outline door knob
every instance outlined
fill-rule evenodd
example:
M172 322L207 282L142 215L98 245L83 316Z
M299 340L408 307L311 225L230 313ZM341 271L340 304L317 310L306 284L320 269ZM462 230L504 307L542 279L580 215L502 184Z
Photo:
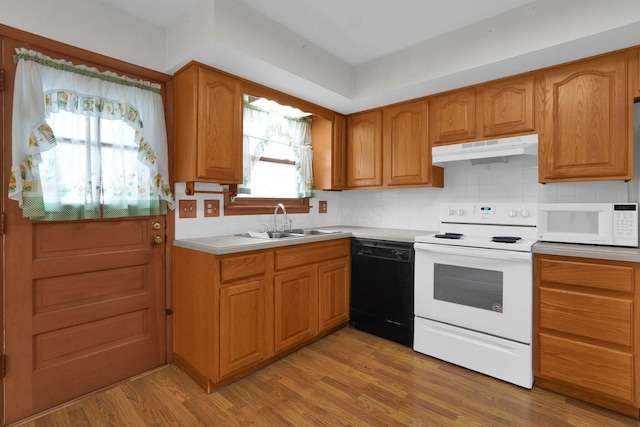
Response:
M163 243L163 237L159 235L154 235L152 239L153 243L157 245Z
M152 228L156 230L160 230L162 227L161 223L157 222L158 221L153 221L152 224Z

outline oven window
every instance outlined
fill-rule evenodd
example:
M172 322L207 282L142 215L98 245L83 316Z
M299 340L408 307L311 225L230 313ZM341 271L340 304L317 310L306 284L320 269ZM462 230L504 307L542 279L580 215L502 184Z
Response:
M497 312L502 312L503 302L503 272L435 263L434 268L434 299L451 303Z

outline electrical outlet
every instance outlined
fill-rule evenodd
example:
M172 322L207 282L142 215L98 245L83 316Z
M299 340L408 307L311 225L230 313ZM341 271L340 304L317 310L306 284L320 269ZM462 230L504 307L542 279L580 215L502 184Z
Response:
M179 218L197 218L196 205L196 200L179 200L178 206L179 210Z
M319 213L327 213L327 201L319 201Z
M204 216L207 217L216 217L220 216L220 201L218 200L204 200Z

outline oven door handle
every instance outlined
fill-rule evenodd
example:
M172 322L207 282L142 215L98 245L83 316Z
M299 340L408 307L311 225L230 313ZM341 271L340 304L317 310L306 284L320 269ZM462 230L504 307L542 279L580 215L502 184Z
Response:
M433 253L460 256L466 256L499 260L510 260L531 262L532 258L530 252L525 252L498 250L475 248L470 248L458 246L450 246L436 245L421 243L415 243L413 248L417 251L424 251Z

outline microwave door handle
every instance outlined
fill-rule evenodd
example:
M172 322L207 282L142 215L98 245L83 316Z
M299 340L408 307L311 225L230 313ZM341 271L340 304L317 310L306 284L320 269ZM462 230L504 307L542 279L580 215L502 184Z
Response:
M508 251L479 249L467 248L459 246L449 246L433 245L416 243L413 248L417 251L424 251L433 253L460 256L469 256L473 257L503 260L526 261L531 261L531 253L527 252Z

